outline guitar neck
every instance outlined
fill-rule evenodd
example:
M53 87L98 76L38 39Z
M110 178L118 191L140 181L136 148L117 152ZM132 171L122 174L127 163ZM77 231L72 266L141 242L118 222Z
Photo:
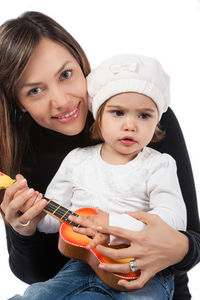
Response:
M69 210L53 201L43 196L43 198L47 200L48 203L47 204L43 210L47 213L56 218L60 221L64 223L68 223L72 225L72 226L81 227L81 226L67 219L71 215L78 216L78 214L74 213L75 212ZM1 172L0 173L0 190L3 189L5 189L15 182L15 180L10 178L9 176Z
M43 198L47 200L48 202L46 206L45 206L43 210L47 213L51 215L53 217L64 223L68 223L73 226L79 227L81 226L69 220L68 219L68 218L70 215L77 216L79 215L77 214L72 211L71 211L51 200L46 197L43 196Z

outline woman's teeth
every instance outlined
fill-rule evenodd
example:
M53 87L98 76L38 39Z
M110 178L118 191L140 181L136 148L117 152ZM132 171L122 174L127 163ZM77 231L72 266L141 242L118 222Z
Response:
M71 116L77 112L78 108L75 109L71 112L68 114L58 117L56 118L61 119L67 118Z

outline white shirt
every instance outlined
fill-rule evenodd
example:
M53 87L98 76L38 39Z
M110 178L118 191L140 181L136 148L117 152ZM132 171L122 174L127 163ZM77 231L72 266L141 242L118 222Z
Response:
M175 161L170 155L161 153L153 149L146 147L131 161L124 165L112 165L105 162L101 157L100 152L102 144L97 145L84 148L78 148L73 150L66 156L57 172L48 187L45 196L48 198L73 211L85 207L99 208L109 214L109 225L116 226L137 231L145 229L145 224L124 213L127 211L136 211L140 210L159 215L164 221L177 230L186 230L186 209L180 188L176 171L176 165ZM47 233L58 232L60 222L47 214L38 225L38 229Z

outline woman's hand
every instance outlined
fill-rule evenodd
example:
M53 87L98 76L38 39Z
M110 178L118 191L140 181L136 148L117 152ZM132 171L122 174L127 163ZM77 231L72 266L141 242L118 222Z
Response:
M32 189L28 188L26 179L21 175L16 175L16 182L6 189L3 200L1 204L1 208L5 215L5 219L13 228L17 232L22 235L31 235L35 232L37 224L45 214L41 213L46 204L46 200L42 199L42 195L38 192ZM26 224L29 220L29 223L26 227L19 224Z
M189 246L188 238L183 234L175 230L167 224L158 216L143 212L128 213L128 214L141 221L147 225L146 229L140 232L136 232L116 227L98 227L97 230L102 233L111 234L130 241L130 245L128 248L116 249L107 248L101 245L97 245L96 249L104 255L116 259L129 258L134 257L137 265L137 269L141 271L140 276L134 281L119 280L118 284L128 289L137 289L141 288L158 272L173 264L180 262L188 252ZM106 271L126 273L130 272L129 262L124 264L100 264L99 267Z

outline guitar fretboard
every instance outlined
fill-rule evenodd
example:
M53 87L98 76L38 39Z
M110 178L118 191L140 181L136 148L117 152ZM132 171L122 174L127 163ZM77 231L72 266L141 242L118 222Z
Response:
M78 216L78 214L74 213L75 212L69 210L53 201L43 196L43 198L47 200L48 202L44 209L45 212L58 219L59 221L68 223L72 225L72 226L81 227L81 226L67 219L71 215Z

